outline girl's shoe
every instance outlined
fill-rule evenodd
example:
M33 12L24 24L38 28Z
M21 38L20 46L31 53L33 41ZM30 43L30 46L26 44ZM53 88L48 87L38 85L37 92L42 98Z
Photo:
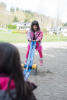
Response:
M40 66L43 66L43 59L40 59Z

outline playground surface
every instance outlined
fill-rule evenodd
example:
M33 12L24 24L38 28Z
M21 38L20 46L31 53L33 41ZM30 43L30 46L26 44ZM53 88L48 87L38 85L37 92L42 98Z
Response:
M47 42L49 43L45 43L41 44L43 45L43 48L44 62L43 66L40 66L39 63L39 56L37 50L35 53L34 61L37 65L38 66L38 70L37 75L30 75L29 80L30 80L36 84L37 84L38 88L35 90L34 91L35 94L37 98L37 100L67 100L67 42L49 42L51 43ZM21 63L24 63L25 59L25 56L27 48L27 44L25 43L23 44L15 44L17 47L20 53L21 61Z

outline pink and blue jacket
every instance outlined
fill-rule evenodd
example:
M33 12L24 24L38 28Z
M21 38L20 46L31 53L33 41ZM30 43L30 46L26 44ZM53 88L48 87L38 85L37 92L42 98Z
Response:
M41 48L42 48L41 43L43 37L43 33L44 32L40 31L35 32L35 33L30 30L29 31L27 34L27 40L34 40L33 37L34 39L34 34L35 36L35 40L37 40L39 42L36 42L36 48L37 50ZM29 45L28 44L28 46L29 46Z
M27 34L27 38L29 41L29 39L33 40L34 36L35 33L35 41L36 39L38 42L42 42L41 41L43 37L43 32L42 31L38 31L34 33L33 31L32 33L31 29Z

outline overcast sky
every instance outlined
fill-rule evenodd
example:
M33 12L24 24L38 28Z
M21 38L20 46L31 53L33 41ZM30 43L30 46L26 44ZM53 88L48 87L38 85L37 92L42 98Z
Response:
M18 7L24 10L29 10L37 12L51 17L55 17L55 19L58 15L60 20L61 19L62 20L60 21L67 22L67 0L0 0L0 2L5 2L7 5L7 9L10 9L10 7Z

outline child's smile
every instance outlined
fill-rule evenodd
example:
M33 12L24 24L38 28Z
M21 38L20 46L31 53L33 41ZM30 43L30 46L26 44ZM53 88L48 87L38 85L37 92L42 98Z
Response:
M33 25L33 30L36 31L37 31L37 27L38 29L37 25Z

